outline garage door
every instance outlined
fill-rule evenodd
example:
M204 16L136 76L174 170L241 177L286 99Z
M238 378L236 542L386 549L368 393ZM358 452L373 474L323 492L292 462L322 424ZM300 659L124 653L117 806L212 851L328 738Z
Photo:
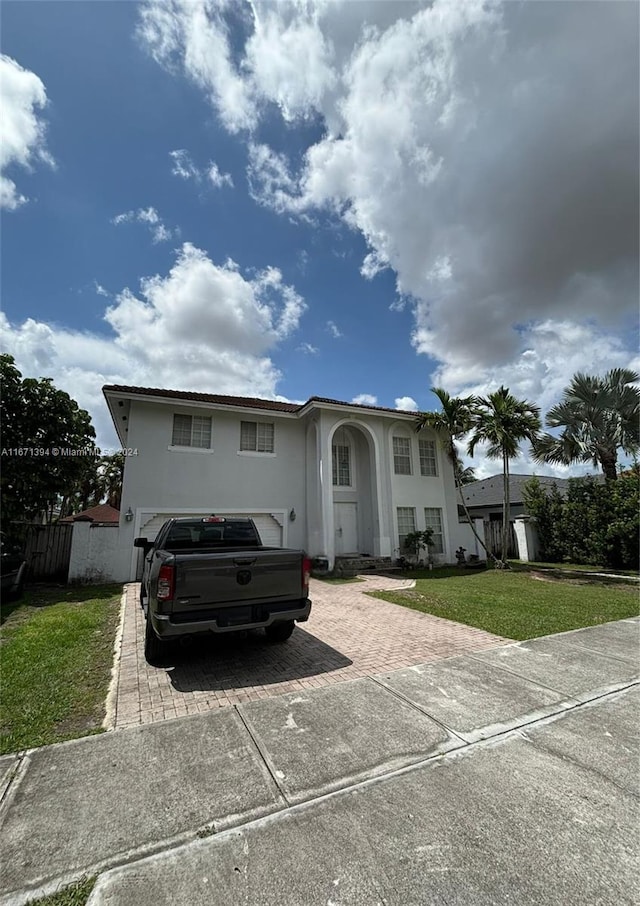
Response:
M254 520L264 546L282 547L282 527L271 514L259 513L251 514L243 513L219 512L219 515L249 517ZM204 511L200 514L189 514L174 512L161 512L149 517L146 523L141 526L140 535L151 541L155 539L164 522L171 518L178 518L188 516L195 518L211 515Z

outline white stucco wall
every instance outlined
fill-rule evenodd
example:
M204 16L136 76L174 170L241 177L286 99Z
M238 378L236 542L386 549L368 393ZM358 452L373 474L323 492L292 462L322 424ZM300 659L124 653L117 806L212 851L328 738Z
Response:
M185 513L202 512L243 512L276 513L283 526L283 545L303 548L306 540L305 427L302 421L272 411L258 415L252 412L230 412L196 407L173 401L169 404L133 400L129 411L127 447L138 451L138 455L127 456L121 508L124 514L130 507L134 519L121 523L120 544L132 560L133 541L153 512ZM210 450L195 448L174 449L171 445L174 413L212 416L212 446ZM240 452L240 424L242 420L273 422L275 426L274 455ZM295 522L287 518L292 508L296 514Z
M322 405L301 415L287 413L219 410L206 406L159 398L153 401L132 399L125 409L128 427L126 446L139 454L127 457L121 506L122 518L114 561L129 562L129 578L134 578L139 554L132 542L155 513L243 512L274 513L283 526L283 546L304 548L312 557L324 556L333 567L335 551L334 501L357 502L360 547L377 556L398 557L397 507L408 506L416 509L416 528L425 529L424 507L436 507L443 511L444 552L438 559L452 562L458 545L469 547L469 527L459 525L452 468L435 434L426 430L419 435L414 431L414 420L368 410L351 412L340 406ZM173 413L212 416L212 449L204 451L197 448L171 449ZM353 442L355 486L350 489L333 488L331 446L336 431L343 427ZM269 421L275 424L275 455L240 453L240 421ZM410 439L412 454L412 475L394 475L392 437L397 431ZM419 436L436 440L437 476L421 476L418 443ZM293 508L297 516L294 522L287 517ZM128 522L124 516L130 508L132 518Z
M68 582L95 583L103 583L127 581L129 577L129 558L121 548L118 526L99 526L87 521L78 521L73 524L73 530L68 578Z

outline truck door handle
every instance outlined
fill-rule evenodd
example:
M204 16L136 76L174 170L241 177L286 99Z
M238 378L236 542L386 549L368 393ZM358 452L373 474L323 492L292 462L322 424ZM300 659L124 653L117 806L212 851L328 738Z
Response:
M239 567L242 566L251 566L256 562L256 558L233 559L234 565Z

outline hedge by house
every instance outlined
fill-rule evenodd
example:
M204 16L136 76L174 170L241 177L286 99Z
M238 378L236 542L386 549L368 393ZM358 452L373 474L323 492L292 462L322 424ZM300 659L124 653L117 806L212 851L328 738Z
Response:
M590 478L570 480L567 495L563 498L554 485L548 493L534 477L524 488L524 500L528 513L536 518L540 547L539 558L552 562L573 562L622 569L638 569L640 565L640 522L639 518L640 496L640 471L636 468L620 475L617 480L602 483Z

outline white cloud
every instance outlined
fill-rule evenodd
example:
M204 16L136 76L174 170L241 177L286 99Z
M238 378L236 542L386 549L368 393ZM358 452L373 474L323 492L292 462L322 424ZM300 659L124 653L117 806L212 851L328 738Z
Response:
M149 207L145 209L132 210L118 214L110 221L115 225L120 225L126 223L139 222L147 225L151 233L153 243L157 244L161 242L168 241L179 234L179 230L172 231L164 224L157 211L154 207Z
M2 141L0 145L0 207L13 211L28 201L19 191L15 183L5 172L8 167L18 166L29 170L36 159L54 167L54 162L45 146L45 125L37 111L47 106L46 88L38 76L22 67L12 57L2 54L0 58L0 107L2 111Z
M101 296L105 297L109 297L110 295L103 285L94 280L94 288L96 293Z
M173 162L172 174L184 180L191 179L199 183L206 177L209 183L215 188L220 188L224 186L234 187L233 180L230 174L222 172L214 161L210 161L206 170L202 170L197 167L185 149L179 149L168 153Z
M21 324L10 324L5 315L0 315L0 347L14 355L19 369L28 376L49 376L91 413L103 446L113 446L112 431L101 393L103 383L116 383L274 398L280 374L269 355L278 344L296 331L306 304L291 286L285 285L278 270L270 267L251 279L244 277L234 262L217 265L202 251L187 243L182 247L170 272L142 280L138 294L126 289L119 293L104 314L113 336L74 331L29 319Z
M218 0L214 4L201 0L157 0L142 7L138 31L139 39L150 51L156 61L170 69L180 65L191 79L205 91L227 129L232 132L250 128L256 124L257 116L251 89L233 60L224 15L232 0Z
M372 406L376 406L378 403L378 398L374 395L363 393L354 397L351 402L358 405Z
M436 0L431 4L325 2L273 3L254 0L231 46L226 3L147 6L143 18L152 52L165 63L176 63L206 90L230 131L247 130L249 187L254 200L290 217L303 217L323 209L360 232L368 246L360 271L369 280L386 267L396 273L398 300L392 308L413 308L413 348L440 363L433 379L453 392L506 385L547 409L577 369L602 372L628 360L636 350L638 283L638 47L637 6L623 3L512 3ZM284 121L315 117L323 127L322 137L295 160L259 141L251 130L278 106ZM310 65L295 69L299 52ZM240 100L234 111L227 102L234 93Z
M403 396L405 397L395 398L395 408L399 410L414 411L418 411L419 408L418 405L412 397L408 396Z
M220 188L226 185L233 188L233 181L231 175L228 173L222 173L215 162L210 162L207 172L208 179L215 188Z
M316 355L319 353L319 349L308 342L304 342L297 347L297 351L301 352L308 355Z
M178 149L168 153L173 162L172 174L185 180L192 179L200 180L200 172L191 159L189 153L184 149Z
M340 338L344 335L342 333L334 321L330 320L327 323L327 329L331 334L333 338Z

